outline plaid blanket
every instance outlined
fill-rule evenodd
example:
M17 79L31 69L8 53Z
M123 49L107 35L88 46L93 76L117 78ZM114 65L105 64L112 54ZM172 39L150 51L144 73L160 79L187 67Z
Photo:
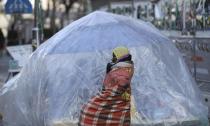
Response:
M129 126L130 124L130 83L132 76L133 71L133 67L130 63L130 65L126 64L120 64L122 65L117 64L106 76L103 85L103 90L91 99L90 99L88 103L83 106L81 111L79 123L79 126Z

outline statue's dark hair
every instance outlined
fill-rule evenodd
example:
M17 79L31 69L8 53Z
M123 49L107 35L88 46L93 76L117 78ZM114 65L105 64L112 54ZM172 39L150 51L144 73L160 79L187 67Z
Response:
M130 54L124 58L119 60L118 62L131 61L132 60L132 56Z
M113 54L112 62L114 63L127 61L131 61L132 60L132 56L129 54L125 57L119 60L117 59L114 53Z

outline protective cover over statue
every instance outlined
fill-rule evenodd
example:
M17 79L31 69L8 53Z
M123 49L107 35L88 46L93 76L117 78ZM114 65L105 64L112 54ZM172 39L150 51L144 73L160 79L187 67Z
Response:
M102 83L104 78L107 63L110 62L112 49L118 46L124 46L128 47L133 57L135 70L131 85L132 91L132 108L131 112L132 124L146 126L159 125L157 126L184 125L188 125L193 124L197 126L208 126L207 111L207 107L203 105L199 89L190 74L180 54L171 41L151 25L146 22L104 12L94 12L70 24L44 43L33 53L28 62L22 70L20 74L3 86L0 91L0 111L4 117L4 122L6 126L59 126L76 125L77 123L81 107L85 103L102 88Z

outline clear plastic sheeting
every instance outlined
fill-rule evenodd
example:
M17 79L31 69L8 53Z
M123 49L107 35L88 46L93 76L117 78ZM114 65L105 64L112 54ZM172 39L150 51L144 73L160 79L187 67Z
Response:
M85 103L101 89L103 80L105 75L106 64L110 62L112 49L118 46L127 46L132 54L135 66L135 72L132 81L132 108L131 115L132 125L153 126L151 125L166 126L174 125L181 126L193 124L197 126L208 126L208 121L207 116L208 112L207 107L203 105L199 89L190 75L184 62L180 54L171 41L150 24L125 17L104 12L94 12L72 23L59 32L43 44L33 53L28 62L17 77L7 83L0 91L0 111L4 117L4 122L6 126L69 126L77 124L81 106Z

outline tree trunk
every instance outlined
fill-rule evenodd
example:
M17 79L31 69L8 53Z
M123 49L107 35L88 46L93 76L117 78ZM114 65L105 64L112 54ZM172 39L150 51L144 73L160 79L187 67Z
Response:
M56 32L55 17L56 15L56 5L55 7L56 3L56 0L52 0L53 4L53 8L51 18L51 27L53 34Z

